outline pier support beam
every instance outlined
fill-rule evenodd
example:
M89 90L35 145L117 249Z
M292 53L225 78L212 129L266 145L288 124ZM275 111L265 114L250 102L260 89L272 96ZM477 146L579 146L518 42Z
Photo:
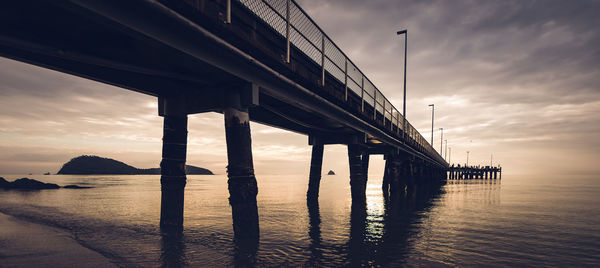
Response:
M240 92L231 90L233 91L227 93L224 111L228 164L227 169L228 177L229 201L232 208L232 214L234 234L236 239L258 239L259 235L259 222L256 197L258 193L257 181L254 174L251 141L251 137L248 111L247 107L242 107L241 103Z
M356 144L348 144L348 152L350 172L350 181L351 189L352 203L360 205L366 202L366 183L364 182L365 176L363 175L363 171L361 155L361 146Z
M184 188L186 184L186 177L185 168L187 145L187 114L175 112L175 109L166 109L161 115L164 116L163 140L161 168L161 206L160 227L163 229L181 229L183 224ZM163 104L168 108L177 106L177 101L172 99L164 100Z
M385 163L383 179L382 184L382 190L384 198L388 197L390 193L390 188L393 174L392 169L392 159L390 159L390 156L386 156L385 159Z
M307 201L314 201L318 200L320 184L322 173L322 166L324 146L322 143L314 143L312 149L311 164L310 168L309 177L309 184L307 194Z
M362 165L362 170L364 177L365 190L368 180L368 172L369 166L370 154L367 152L363 152L361 157Z

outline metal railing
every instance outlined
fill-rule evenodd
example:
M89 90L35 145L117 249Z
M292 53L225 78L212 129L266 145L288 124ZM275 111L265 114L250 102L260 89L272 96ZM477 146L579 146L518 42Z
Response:
M365 106L368 105L373 111L373 119L378 120L379 113L386 128L386 119L389 123L389 130L401 136L404 131L412 144L439 160L439 156L435 150L411 124L406 122L406 130L403 129L404 117L381 92L348 57L321 29L294 0L236 0L265 22L283 37L286 41L286 50L285 61L289 63L291 46L295 47L302 52L316 64L321 67L321 85L325 86L327 74L333 77L345 87L345 99L348 100L349 90L361 97L361 112L365 113ZM227 0L229 8L231 0Z

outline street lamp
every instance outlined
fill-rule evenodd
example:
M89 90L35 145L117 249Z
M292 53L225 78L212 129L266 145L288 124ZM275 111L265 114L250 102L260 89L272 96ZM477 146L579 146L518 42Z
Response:
M440 142L440 156L443 152L443 128L440 128L441 133Z
M445 147L444 159L446 159L448 151L447 142L447 138L445 141L444 139Z
M467 153L467 157L466 166L468 166L469 155L469 151L465 152Z
M403 118L404 116L403 125L403 135L405 135L406 131L406 81L407 61L407 31L406 29L397 32L397 35L400 35L404 34L405 36L404 65L404 80L403 101Z
M433 133L434 125L434 104L431 104L428 106L432 107L432 119L431 136L431 145L433 148L433 141L434 131Z

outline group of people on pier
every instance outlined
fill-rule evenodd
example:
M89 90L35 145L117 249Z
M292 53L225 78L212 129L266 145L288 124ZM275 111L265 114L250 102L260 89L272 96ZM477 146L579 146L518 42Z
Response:
M447 178L451 180L464 179L501 179L502 167L498 166L499 167L489 166L462 166L459 164L455 167L453 163L448 170Z

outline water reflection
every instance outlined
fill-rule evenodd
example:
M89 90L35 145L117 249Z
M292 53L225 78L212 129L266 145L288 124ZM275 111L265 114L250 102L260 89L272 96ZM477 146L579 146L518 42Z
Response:
M309 266L316 266L323 257L323 253L321 247L321 241L322 241L320 225L321 225L321 218L319 208L319 204L317 199L307 199L307 204L309 219L309 228L308 233L310 240L309 248L310 252L310 257L308 263Z
M434 199L438 198L441 193L441 185L413 185L391 196L374 198L370 198L368 204L360 203L351 205L349 238L346 245L339 252L344 266L384 266L402 264L410 246L410 238L419 232L418 224L425 213L432 208ZM308 201L309 223L308 233L310 238L310 259L309 266L324 264L321 247L322 242L320 226L321 222L318 203ZM384 208L378 210L379 205Z
M449 192L444 199L444 205L451 207L463 207L467 201L470 204L491 205L500 204L501 200L501 180L485 180L479 179L477 180L449 180L447 188Z
M186 248L185 244L183 240L183 235L181 229L161 229L161 261L162 267L181 267L186 266L185 252Z
M245 239L238 238L234 238L235 245L234 248L234 267L251 267L255 266L256 262L256 258L257 252L259 248L259 238L243 238Z

